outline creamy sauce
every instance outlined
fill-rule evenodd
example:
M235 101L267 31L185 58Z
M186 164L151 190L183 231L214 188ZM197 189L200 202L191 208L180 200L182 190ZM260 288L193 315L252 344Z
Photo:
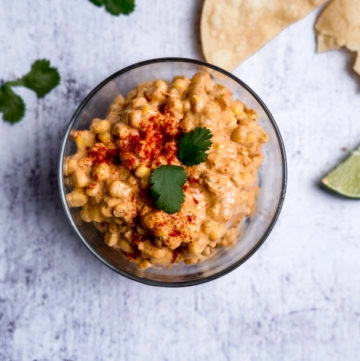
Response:
M140 84L125 97L119 95L114 101L105 119L93 119L89 130L73 130L71 134L77 146L77 152L65 160L64 173L73 190L66 195L69 207L81 207L80 215L83 222L92 222L104 235L104 241L111 247L117 248L141 268L185 262L191 264L207 259L220 247L230 247L236 243L239 236L239 225L242 219L251 215L255 206L258 189L256 185L256 175L263 158L260 147L267 141L267 135L257 122L257 115L252 109L248 109L240 100L234 100L230 91L225 87L214 82L206 72L199 72L191 78L177 77L171 82L160 80ZM189 176L184 187L185 200L179 212L171 215L157 209L149 193L151 171L162 165L182 165L177 157L179 137L197 127L207 127L212 133L212 144L205 163L185 168Z

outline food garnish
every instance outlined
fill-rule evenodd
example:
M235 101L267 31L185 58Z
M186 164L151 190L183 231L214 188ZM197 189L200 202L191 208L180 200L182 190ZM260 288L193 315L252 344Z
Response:
M95 5L100 7L104 5L106 10L107 11L111 14L116 16L121 14L126 15L127 15L134 11L135 7L135 1L133 0L88 0L91 2Z
M0 110L3 114L3 119L8 122L13 123L17 122L22 119L25 113L25 104L22 98L13 91L11 87L22 86L34 91L38 98L42 98L60 83L60 76L56 68L50 66L50 62L45 59L35 61L32 65L31 69L27 74L17 80L5 82L0 88Z
M184 194L183 187L187 178L187 173L183 167L174 165L163 165L152 172L150 181L151 183L151 194L156 200L156 206L165 212L171 214L175 213L179 211L184 200Z
M151 194L156 200L156 206L160 209L167 213L172 214L179 211L184 200L184 194L183 187L187 178L187 174L184 167L171 165L163 165L153 171L151 175ZM210 130L204 127L196 127L193 131L185 134L180 138L179 143L178 159L186 166L191 166L199 164L205 161L207 156L206 151L210 148L212 135Z
M184 134L179 141L179 145L178 158L183 164L187 166L191 166L196 165L205 161L207 156L206 151L210 149L212 135L209 129L202 127L197 127L191 132Z
M351 153L349 157L342 162L334 169L325 176L321 181L321 183L324 188L344 197L349 198L356 199L360 199L360 147Z

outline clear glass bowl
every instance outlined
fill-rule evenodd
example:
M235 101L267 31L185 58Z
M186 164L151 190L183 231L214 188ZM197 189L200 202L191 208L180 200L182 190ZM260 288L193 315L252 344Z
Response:
M65 212L74 230L89 250L102 262L116 272L131 279L147 284L161 286L185 286L198 284L215 279L233 270L244 262L256 251L269 235L279 215L285 195L287 174L285 150L279 130L270 112L261 100L250 87L230 73L215 66L195 60L180 58L161 58L138 63L117 72L100 83L83 101L73 115L62 143L58 172L60 193ZM232 91L235 98L239 99L256 111L259 117L259 122L270 138L263 148L264 160L258 172L258 182L260 189L255 214L241 224L241 235L236 245L230 249L222 249L213 257L201 263L193 265L175 265L171 268L150 268L143 270L139 269L124 256L104 243L102 234L97 231L92 224L79 222L79 209L68 207L65 195L72 190L64 184L63 165L64 157L76 152L75 144L70 140L69 135L71 129L88 129L91 121L95 117L104 118L111 103L120 92L124 96L140 82L162 79L170 80L177 75L183 75L190 77L200 70L208 71L216 82L224 85Z

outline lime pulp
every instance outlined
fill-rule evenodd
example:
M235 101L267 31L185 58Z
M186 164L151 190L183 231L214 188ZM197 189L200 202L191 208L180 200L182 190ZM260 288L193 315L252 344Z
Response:
M342 162L325 176L321 181L321 184L327 189L340 195L344 197L355 199L360 199L360 147L351 153L349 157Z

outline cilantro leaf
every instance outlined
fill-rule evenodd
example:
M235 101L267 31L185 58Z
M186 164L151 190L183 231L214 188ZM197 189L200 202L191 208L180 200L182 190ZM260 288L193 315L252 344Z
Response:
M212 143L211 141L212 135L211 131L204 127L197 127L191 132L185 134L180 138L179 143L178 158L184 165L191 166L196 165L200 163L205 161L207 156L206 152L210 147Z
M3 114L3 119L11 123L14 123L20 120L24 116L25 112L25 105L21 97L13 92L11 88L5 83L0 89L0 110Z
M94 5L99 6L105 5L105 9L111 14L116 16L122 14L127 15L134 11L135 7L135 0L90 0Z
M156 200L156 206L165 212L171 214L178 212L185 198L183 188L182 188L186 181L187 175L183 167L174 165L163 165L153 171L150 178L151 186L150 190L152 195Z
M29 73L22 77L21 81L24 86L36 92L36 93L39 98L43 97L59 84L60 80L59 74L56 68L50 66L50 62L45 59L35 61L32 65Z
M104 4L103 1L104 0L89 0L90 2L97 6L102 6Z
M0 110L3 114L3 120L14 123L22 119L25 113L25 105L23 99L18 95L13 92L12 87L23 86L35 91L39 98L43 97L55 87L59 84L60 80L59 74L56 68L50 66L50 62L45 59L35 61L32 65L30 72L25 75L21 78L11 81L5 82L0 88Z
M106 10L110 13L114 15L117 15L122 14L127 15L134 11L135 7L135 1L133 0L103 0L105 5Z

